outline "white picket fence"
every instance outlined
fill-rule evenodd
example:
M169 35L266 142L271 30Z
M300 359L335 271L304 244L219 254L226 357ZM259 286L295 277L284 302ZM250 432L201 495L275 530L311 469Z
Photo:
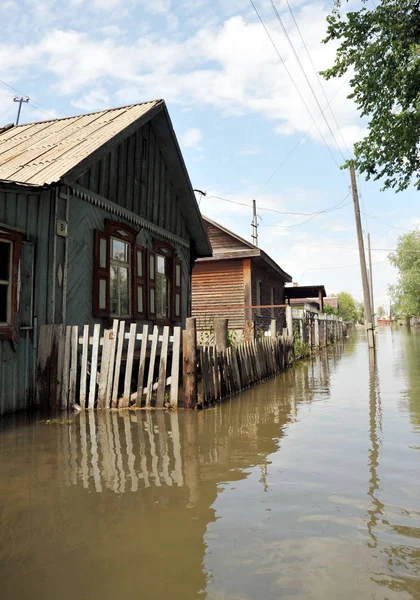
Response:
M145 325L138 329L135 323L128 325L123 321L114 320L112 328L102 330L101 325L95 324L91 329L88 324L81 328L74 326L56 326L46 325L44 331L40 330L40 341L44 340L43 356L38 352L38 363L57 365L50 368L50 389L56 388L55 396L57 405L64 409L79 405L82 409L105 408L122 408L135 404L138 408L155 406L160 408L167 404L178 406L179 373L181 344L181 327L174 327L171 333L169 325L162 328Z

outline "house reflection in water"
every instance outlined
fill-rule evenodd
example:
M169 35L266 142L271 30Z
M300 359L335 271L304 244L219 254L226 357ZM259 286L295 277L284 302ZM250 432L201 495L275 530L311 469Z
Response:
M56 597L57 588L63 598L93 597L110 598L159 598L170 597L174 589L186 600L203 597L209 577L204 565L207 549L206 532L209 524L216 520L214 503L224 484L246 478L256 468L262 488L266 487L271 455L277 451L287 428L297 415L296 397L310 403L314 389L323 394L329 391L329 362L318 359L286 372L220 405L201 412L124 411L118 412L93 411L59 418L57 422L32 422L27 415L0 422L0 455L8 458L0 464L0 481L7 481L8 500L1 519L9 525L0 532L0 547L9 548L2 567L4 597L23 598L30 585L32 596L48 600ZM342 350L338 345L332 352L339 356ZM10 546L10 531L17 531ZM22 578L22 563L26 573Z

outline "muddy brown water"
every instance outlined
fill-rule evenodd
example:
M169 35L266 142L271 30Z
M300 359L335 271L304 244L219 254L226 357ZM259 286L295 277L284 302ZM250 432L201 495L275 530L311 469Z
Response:
M41 422L41 417L19 416L0 420L0 597L6 599L66 600L97 599L253 600L290 599L420 599L420 334L386 328L379 332L377 364L370 363L363 334L357 334L354 339L218 406L202 412L135 412L58 416L58 421Z

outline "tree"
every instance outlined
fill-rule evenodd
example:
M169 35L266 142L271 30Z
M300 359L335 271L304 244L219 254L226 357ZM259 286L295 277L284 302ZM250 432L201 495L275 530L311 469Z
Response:
M377 310L377 314L379 318L384 317L386 313L385 314L385 309L381 306L379 306Z
M356 319L358 323L364 323L364 303L362 302L357 302L356 300L356 309L357 317Z
M356 302L352 295L346 292L340 292L338 295L338 309L337 313L339 317L342 317L344 321L349 321L353 322L357 320L357 315Z
M402 317L420 316L420 231L413 231L400 236L397 246L396 252L389 255L390 262L398 269L398 280L396 285L389 287L389 292L393 301L395 313Z
M324 313L327 314L336 315L337 313L335 309L331 306L327 304L324 304Z
M341 77L349 71L352 75L350 82L353 92L347 97L354 100L362 116L369 117L368 134L354 146L355 159L354 166L368 178L378 179L385 177L384 188L395 188L396 192L406 189L411 182L420 190L420 0L382 0L356 11L345 12L342 7L342 0L335 0L335 8L327 18L328 26L324 43L340 41L333 66L321 73L327 79ZM344 166L349 166L349 160Z

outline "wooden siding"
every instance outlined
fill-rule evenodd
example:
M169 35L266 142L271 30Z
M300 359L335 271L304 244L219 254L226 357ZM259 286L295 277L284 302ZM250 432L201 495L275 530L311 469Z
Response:
M103 230L105 219L109 219L133 226L122 218L75 196L70 196L69 231L67 307L66 325L77 325L92 324L102 320L93 317L92 310L93 284L94 229ZM182 313L183 321L188 316L189 304L188 300L190 263L188 250L176 244L172 244L175 249L176 257L182 261ZM137 237L137 243L147 248L152 248L154 243L158 238L142 228ZM105 325L108 319L102 321Z
M212 246L214 252L217 253L218 250L244 250L249 248L249 247L234 237L223 231L217 227L205 220L204 219L204 224Z
M265 267L258 261L254 259L251 261L252 285L252 304L257 306L257 287L258 281L261 281L261 296L260 301L261 305L272 305L272 300L271 291L274 287L274 304L284 304L284 285L285 281L273 270ZM272 316L271 309L261 309L261 316L258 309L253 309L253 318L256 322L257 326L268 330ZM278 313L282 313L281 308L280 310L274 309L274 316L278 318Z
M192 316L198 317L198 327L202 329L208 328L208 323L212 324L214 317L229 318L229 328L236 329L244 327L244 310L239 309L226 311L215 309L209 310L205 307L244 305L244 291L243 260L231 260L199 262L194 266L192 277Z
M96 163L82 176L76 181L79 185L98 194L161 227L187 240L189 237L174 187L165 164L151 123L147 123Z
M52 262L49 242L51 238L50 221L50 215L53 208L49 192L32 193L0 188L0 223L5 226L14 227L23 230L25 241L35 244L35 256L34 315L38 320L38 324L46 323L48 318L48 311L51 305L48 300L51 294L52 272ZM15 349L9 340L0 340L0 415L24 409L29 406L32 390L34 355L33 344L33 329L21 329L18 343ZM27 295L28 290L21 290L21 293Z

